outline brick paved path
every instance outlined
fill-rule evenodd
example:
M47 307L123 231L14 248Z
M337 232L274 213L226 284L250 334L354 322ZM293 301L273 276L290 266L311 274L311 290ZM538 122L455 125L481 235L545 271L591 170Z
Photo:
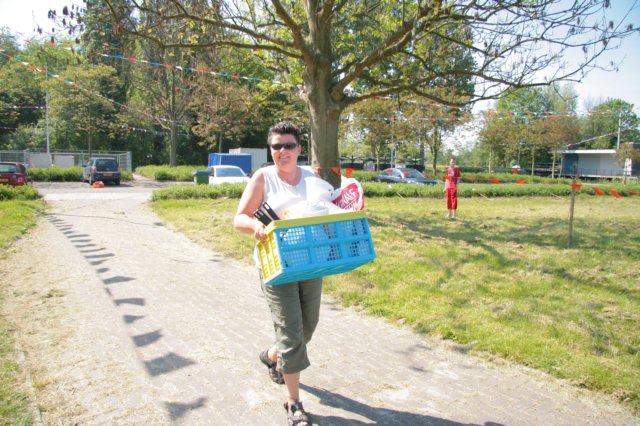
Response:
M270 343L273 331L253 267L219 257L164 226L145 204L151 189L138 186L92 190L85 186L66 188L42 187L51 210L36 230L15 246L11 268L3 261L1 271L9 283L8 312L17 324L19 341L37 382L38 401L45 424L94 424L285 425L284 389L270 382L256 354ZM541 374L516 367L489 364L465 354L463 348L448 347L325 300L318 330L310 349L312 367L303 373L302 399L318 425L547 425L638 425L638 420L609 401L601 401Z

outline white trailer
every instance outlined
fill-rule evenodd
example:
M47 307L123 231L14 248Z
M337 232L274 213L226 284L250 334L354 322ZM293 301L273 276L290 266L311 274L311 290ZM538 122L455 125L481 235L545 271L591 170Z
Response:
M231 154L250 154L252 163L251 167L252 171L254 171L259 168L265 163L267 162L267 148L236 148L234 149L230 149L229 152Z

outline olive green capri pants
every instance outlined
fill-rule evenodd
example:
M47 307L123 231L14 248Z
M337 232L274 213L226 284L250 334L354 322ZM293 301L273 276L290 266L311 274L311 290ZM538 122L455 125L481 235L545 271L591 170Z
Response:
M262 290L266 297L270 310L275 332L275 342L278 355L278 362L277 369L286 374L291 374L299 372L307 368L310 364L307 354L306 344L310 341L318 323L321 302L322 278L318 278L276 285L268 285L262 284Z

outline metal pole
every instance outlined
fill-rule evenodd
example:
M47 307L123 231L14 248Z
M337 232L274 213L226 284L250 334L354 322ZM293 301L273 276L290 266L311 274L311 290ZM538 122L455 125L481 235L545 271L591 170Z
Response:
M620 143L621 125L621 112L619 112L618 130L617 135L617 144L616 148L618 151L620 147Z
M49 156L50 152L50 146L49 127L48 100L49 102L48 81L48 67L46 59L45 61L45 66L47 70L45 74L45 112L46 134L46 152Z

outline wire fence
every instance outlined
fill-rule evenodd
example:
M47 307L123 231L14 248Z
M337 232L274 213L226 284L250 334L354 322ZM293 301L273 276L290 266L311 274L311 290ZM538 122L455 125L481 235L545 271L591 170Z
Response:
M101 157L116 158L122 170L132 171L132 157L130 151L76 151L52 150L48 153L25 150L0 150L0 161L18 162L26 164L29 167L36 167L40 168L54 166L66 167L83 166L93 157Z

